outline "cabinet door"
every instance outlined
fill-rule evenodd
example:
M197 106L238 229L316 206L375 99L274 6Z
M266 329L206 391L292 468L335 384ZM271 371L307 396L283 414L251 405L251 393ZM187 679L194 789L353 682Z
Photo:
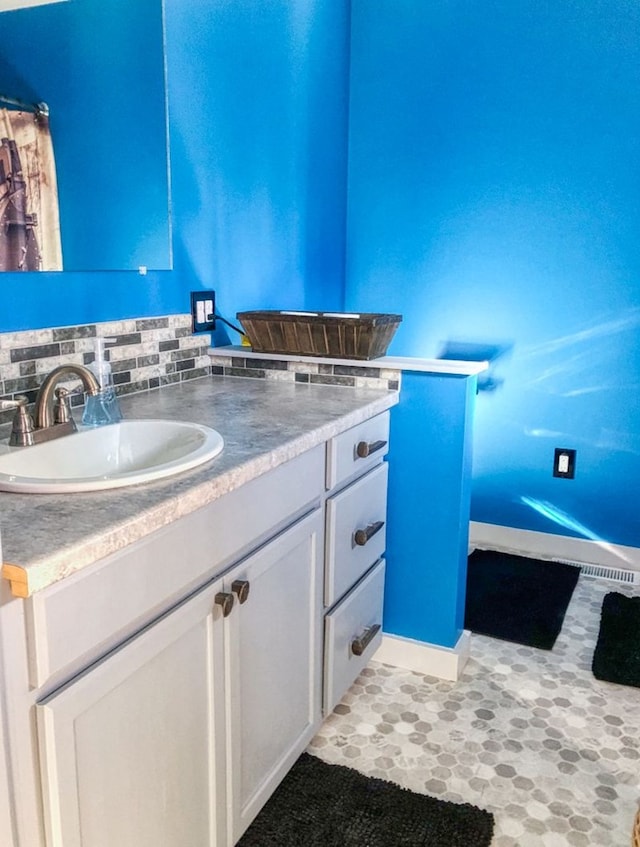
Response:
M229 843L234 845L313 736L321 720L322 592L321 566L323 553L323 526L320 512L316 512L278 537L233 570L225 584L226 591L235 591L237 601L242 599L242 584L250 584L246 602L237 602L227 622L230 629L228 662L229 680L227 708L228 722L228 802L231 825Z
M215 762L224 763L224 749L217 749L224 739L224 726L215 727L216 715L221 715L223 679L219 678L224 666L222 613L215 601L221 582L210 585L37 705L37 714L48 847L211 847L224 844L224 778Z

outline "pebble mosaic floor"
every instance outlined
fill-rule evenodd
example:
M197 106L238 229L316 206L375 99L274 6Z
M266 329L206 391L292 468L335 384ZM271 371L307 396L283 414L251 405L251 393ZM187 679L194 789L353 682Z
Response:
M634 816L640 799L640 689L598 681L591 673L591 662L598 632L602 600L609 590L640 597L640 588L581 576L567 611L562 631L552 651L542 651L473 634L470 659L456 684L371 662L310 744L309 751L327 762L348 765L366 774L390 780L412 790L455 802L468 802L495 813L494 847L629 847Z

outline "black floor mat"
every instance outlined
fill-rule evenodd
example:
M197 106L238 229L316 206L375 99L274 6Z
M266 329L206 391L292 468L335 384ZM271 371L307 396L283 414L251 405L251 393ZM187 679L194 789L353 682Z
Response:
M594 654L592 668L594 676L601 680L640 688L640 597L629 598L617 592L612 592L605 596L602 607L599 634Z
M477 550L469 556L468 565L465 616L465 628L477 633L542 649L551 650L561 629L567 608L579 576L579 568L571 565L522 557L494 551Z
M237 847L489 847L492 838L494 822L493 815L470 804L456 804L417 794L386 781L367 777L347 767L327 764L313 756L303 754L239 842Z

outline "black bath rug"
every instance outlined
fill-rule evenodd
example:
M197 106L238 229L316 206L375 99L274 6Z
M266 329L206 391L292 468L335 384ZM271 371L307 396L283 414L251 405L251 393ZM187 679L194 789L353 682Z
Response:
M465 628L476 633L541 649L552 649L561 629L568 605L579 577L579 568L571 565L528 558L494 551L476 550L468 558Z
M460 805L413 793L387 781L367 777L347 767L327 764L305 752L300 758L242 838L236 847L488 847L492 838L494 822L493 815L470 804Z
M592 668L594 676L601 680L640 688L640 597L627 597L617 592L612 592L605 596L602 607L599 634L593 658Z

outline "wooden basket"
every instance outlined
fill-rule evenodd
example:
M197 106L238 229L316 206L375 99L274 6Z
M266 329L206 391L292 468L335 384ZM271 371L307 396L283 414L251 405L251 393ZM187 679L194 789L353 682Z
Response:
M636 814L632 833L631 840L631 847L640 847L640 808Z
M358 313L296 312L263 310L236 313L255 352L366 360L384 356L402 318L402 315L375 313Z

